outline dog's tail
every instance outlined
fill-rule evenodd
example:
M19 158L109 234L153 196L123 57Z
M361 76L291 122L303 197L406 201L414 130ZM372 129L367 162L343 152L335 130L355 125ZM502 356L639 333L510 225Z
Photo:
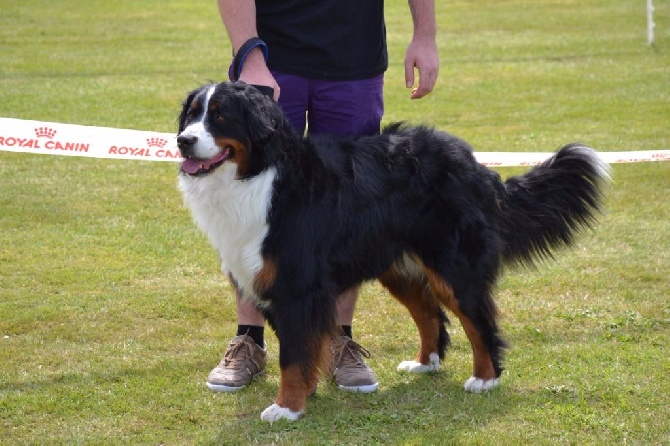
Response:
M579 144L568 144L550 158L523 175L509 178L504 184L505 198L501 204L502 210L502 226L504 238L503 262L510 264L522 264L531 265L537 260L551 258L553 249L572 244L574 236L583 228L591 226L601 205L603 184L609 180L609 165L600 159L593 149Z

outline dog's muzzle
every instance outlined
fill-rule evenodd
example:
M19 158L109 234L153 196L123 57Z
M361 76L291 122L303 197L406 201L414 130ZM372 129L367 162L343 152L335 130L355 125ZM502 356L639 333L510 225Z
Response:
M210 173L224 163L231 155L231 149L228 147L214 156L208 159L202 159L194 156L194 150L195 146L198 141L198 137L190 135L179 135L177 138L177 145L184 160L181 165L181 171L190 176L198 176Z

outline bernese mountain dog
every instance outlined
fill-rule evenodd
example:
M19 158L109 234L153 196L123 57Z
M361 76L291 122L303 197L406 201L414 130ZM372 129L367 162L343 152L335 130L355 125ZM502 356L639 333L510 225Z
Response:
M458 137L427 127L396 123L385 128L379 135L351 138L324 136L304 137L296 133L273 100L249 84L227 82L202 86L188 95L179 118L178 146L183 157L178 184L194 219L219 254L223 268L241 294L262 310L279 340L280 385L276 401L261 413L262 420L297 419L304 413L307 397L317 384L320 370L328 366L329 348L335 329L336 298L344 291L375 278L408 310L418 328L420 344L416 359L401 362L398 369L411 372L437 371L448 344L446 308L460 320L473 350L473 372L463 387L470 392L484 392L498 386L505 343L501 336L492 292L504 264L529 264L552 255L554 248L571 245L576 232L592 223L602 200L602 185L609 177L609 166L598 158L593 148L571 143L525 174L502 181L497 173L478 163L470 146Z

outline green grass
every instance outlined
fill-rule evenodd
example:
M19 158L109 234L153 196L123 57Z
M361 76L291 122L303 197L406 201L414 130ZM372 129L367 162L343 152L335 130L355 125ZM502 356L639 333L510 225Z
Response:
M266 375L244 391L231 395L214 395L203 386L207 373L218 361L235 325L232 289L219 272L215 253L194 227L176 188L176 165L170 164L0 153L0 444L669 444L670 390L668 348L670 341L670 163L615 165L606 210L595 230L580 237L576 247L535 271L509 270L498 287L503 329L511 345L500 389L486 395L466 395L460 387L471 371L468 343L458 323L452 325L453 344L441 372L428 376L409 376L395 372L396 363L414 356L417 335L404 310L376 284L365 285L354 324L355 336L374 354L369 362L382 381L374 395L348 395L323 382L300 423L262 423L258 415L275 397L278 385L275 336L267 336L272 360ZM439 1L441 72L435 93L413 102L403 84L402 57L412 29L405 1L388 0L387 10L391 64L386 80L386 120L420 121L462 136L482 151L547 151L577 139L604 151L670 149L670 7L656 1L657 45L647 47L644 1ZM214 2L0 1L0 116L171 132L184 94L202 82L224 79L231 51ZM524 169L501 169L502 175L517 174Z

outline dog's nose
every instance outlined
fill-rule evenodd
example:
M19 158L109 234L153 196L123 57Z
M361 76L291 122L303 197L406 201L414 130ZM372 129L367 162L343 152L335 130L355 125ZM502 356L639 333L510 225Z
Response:
M198 139L196 136L179 135L177 138L177 145L183 157L190 156L194 146Z
M179 135L177 138L177 143L179 148L183 150L183 149L190 148L195 144L198 138L195 136L191 136Z

